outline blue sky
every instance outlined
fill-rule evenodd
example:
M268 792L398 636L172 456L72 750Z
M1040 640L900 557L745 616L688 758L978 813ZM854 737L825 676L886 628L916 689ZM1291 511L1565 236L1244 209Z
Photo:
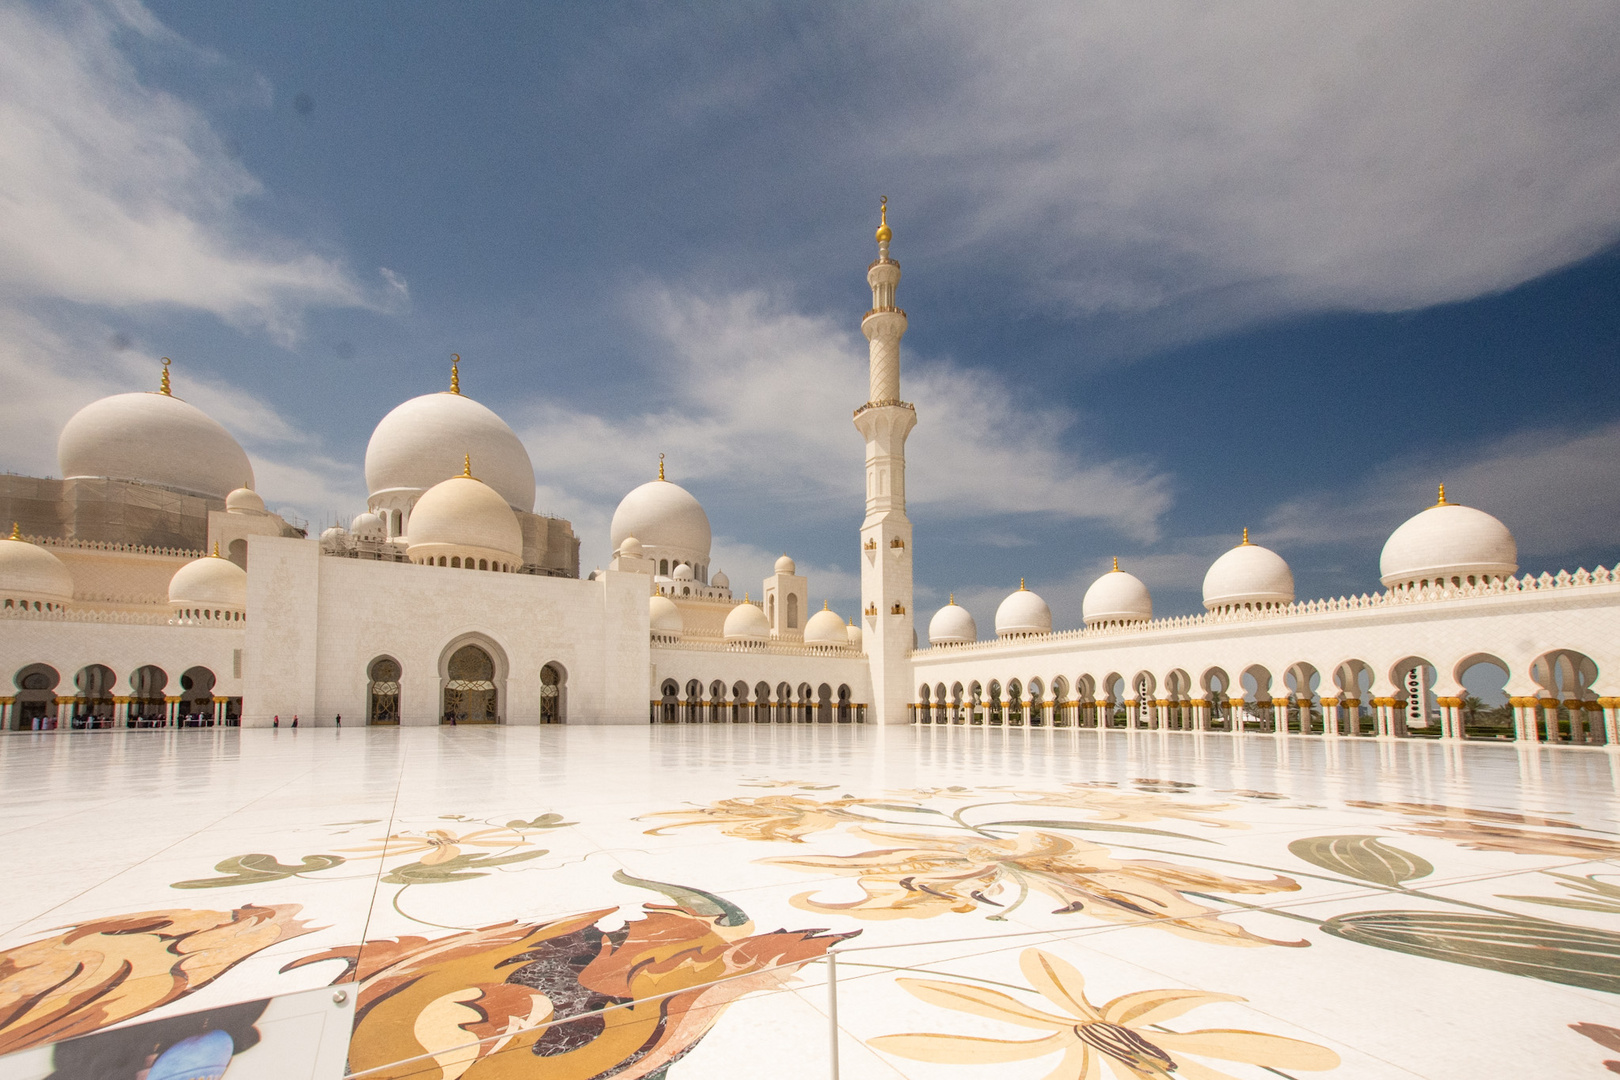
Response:
M853 610L862 449L849 412L866 396L860 332L878 195L889 195L906 310L905 394L920 406L909 474L923 612L954 590L988 632L996 602L1023 577L1052 602L1059 627L1079 625L1081 593L1113 555L1150 585L1161 614L1196 611L1203 570L1245 527L1292 562L1302 598L1374 589L1382 539L1446 482L1452 498L1498 514L1517 534L1526 571L1615 562L1620 514L1620 247L1620 9L1609 3L1047 5L279 4L125 3L0 4L0 302L0 397L30 405L0 432L0 468L48 476L61 423L95 396L155 384L156 356L175 357L177 391L219 417L247 445L268 501L321 525L364 508L363 452L373 424L404 398L444 388L450 352L463 355L463 387L519 430L537 466L538 507L574 521L586 569L607 562L606 522L622 493L653 475L659 451L711 514L716 564L746 589L787 549L836 610Z

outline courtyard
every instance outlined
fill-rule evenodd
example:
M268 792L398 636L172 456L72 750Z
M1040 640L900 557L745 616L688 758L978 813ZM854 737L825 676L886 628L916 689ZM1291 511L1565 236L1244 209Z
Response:
M1620 989L1620 759L1599 750L1257 738L1171 732L707 725L671 727L241 730L20 733L0 738L0 795L9 847L0 959L0 1049L23 1050L37 1040L360 981L350 1072L375 1077L831 1076L826 953L837 952L839 1075L878 1078L1181 1076L1507 1077L1600 1074L1620 1035L1613 994ZM70 1005L24 993L41 945L80 956ZM0 1061L0 1076L45 1077L39 1049ZM123 981L95 976L96 956L127 947ZM172 943L160 961L136 945L148 937Z

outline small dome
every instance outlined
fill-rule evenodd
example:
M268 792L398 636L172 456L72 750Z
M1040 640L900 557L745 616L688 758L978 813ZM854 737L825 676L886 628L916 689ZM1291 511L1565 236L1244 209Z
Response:
M619 557L628 558L641 558L643 553L643 547L639 539L633 536L625 538L617 547L617 553Z
M695 577L692 567L688 564L684 563L680 563L672 571L672 578L676 581L693 581Z
M785 575L796 575L796 564L788 555L784 554L775 561L775 573Z
M857 649L861 648L863 638L862 629L857 622L851 621L846 628L848 640L851 646Z
M267 515L267 508L262 498L252 488L242 487L234 490L226 496L225 503L227 512L235 514L252 515Z
M756 605L747 602L735 606L727 616L724 623L724 636L727 641L766 641L770 638L771 628L767 615Z
M846 647L849 641L844 621L838 614L824 608L823 610L814 613L805 624L803 641L808 646Z
M977 640L976 622L966 608L956 605L953 596L948 604L937 611L930 621L928 629L928 637L931 645L943 645L971 643Z
M1285 560L1270 549L1249 543L1246 528L1243 542L1219 557L1206 573L1203 585L1203 604L1209 610L1250 607L1259 609L1293 603L1295 588L1291 571Z
M729 589L729 577L722 572L716 572L711 579L711 583L715 588L722 589Z
M511 508L532 513L535 495L534 469L527 451L512 429L493 410L455 391L418 396L397 406L378 423L367 446L364 467L368 490L373 501L398 492L415 498L438 483L462 474L464 457L470 456L482 478Z
M386 525L380 516L370 512L365 512L356 516L351 523L350 531L356 539L378 541L386 539Z
M138 481L201 497L222 500L237 489L253 487L254 476L246 453L224 427L190 403L167 394L135 392L102 398L82 408L65 425L58 440L58 463L63 478L107 478Z
M709 520L701 505L688 491L679 485L665 480L655 480L636 488L625 496L616 509L610 525L610 543L616 550L627 537L634 536L660 557L670 557L695 564L708 562L712 537Z
M1463 584L1482 579L1499 579L1515 573L1518 568L1516 542L1504 523L1484 511L1445 501L1442 486L1440 502L1406 521L1390 536L1381 553L1380 566L1382 584L1388 587L1415 587L1427 582L1448 581Z
M1152 620L1152 604L1150 592L1143 582L1132 574L1119 570L1116 558L1113 570L1095 580L1084 595L1082 609L1084 623L1088 626L1119 622L1136 622Z
M650 629L653 637L677 638L681 635L684 626L683 617L673 601L662 595L654 595L649 598Z
M247 596L247 572L216 553L185 564L172 577L168 592L169 605L177 608L220 609L236 612L245 611Z
M996 610L995 623L997 636L1024 636L1051 633L1052 618L1049 606L1038 594L1028 591L1021 581L1021 589L1009 595Z
M346 547L350 538L348 530L340 526L335 525L321 532L319 539L319 544L323 550L340 550Z
M428 489L417 502L410 519L407 556L412 559L441 555L482 557L520 563L523 550L521 529L508 501L498 492L475 477L463 475L443 481Z
M74 585L71 574L63 563L50 551L22 538L14 526L10 539L0 539L0 606L16 606L28 604L59 605L70 603L73 597Z

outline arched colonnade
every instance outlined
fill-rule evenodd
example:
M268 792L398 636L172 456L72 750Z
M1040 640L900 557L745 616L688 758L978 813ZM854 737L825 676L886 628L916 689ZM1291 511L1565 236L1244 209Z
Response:
M99 729L237 726L241 715L241 698L216 694L218 676L209 666L191 665L174 674L155 663L134 666L123 680L109 664L91 662L69 676L47 663L30 663L12 672L10 692L0 696L0 730L84 730Z
M706 686L701 680L689 679L684 683L668 677L659 684L659 697L650 702L649 723L700 723L721 724L764 723L866 723L866 703L856 702L849 684L837 684L800 682L796 685L785 681L773 685L762 680L751 686L746 680L713 680Z
M1395 738L1481 739L1620 746L1620 699L1611 683L1604 691L1597 663L1586 653L1560 647L1540 654L1516 671L1498 655L1473 651L1442 665L1422 655L1409 655L1382 669L1354 657L1320 667L1300 660L1276 671L1260 663L1236 668L1111 671L1093 673L920 682L911 712L915 724L1029 727L1109 728ZM1505 702L1495 707L1468 691L1468 684L1497 686Z

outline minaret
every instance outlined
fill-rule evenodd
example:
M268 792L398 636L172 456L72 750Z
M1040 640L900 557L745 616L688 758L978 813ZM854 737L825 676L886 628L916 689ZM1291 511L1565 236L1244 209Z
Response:
M869 658L873 691L871 723L907 724L912 700L910 653L914 645L912 527L905 510L905 439L916 423L915 407L900 400L900 341L907 328L907 315L895 305L895 291L902 272L888 252L892 233L886 222L886 196L882 203L882 221L876 233L879 257L868 269L867 278L873 292L872 306L860 325L870 344L870 399L854 412L854 423L866 440L866 516L861 528L862 611L864 647Z

